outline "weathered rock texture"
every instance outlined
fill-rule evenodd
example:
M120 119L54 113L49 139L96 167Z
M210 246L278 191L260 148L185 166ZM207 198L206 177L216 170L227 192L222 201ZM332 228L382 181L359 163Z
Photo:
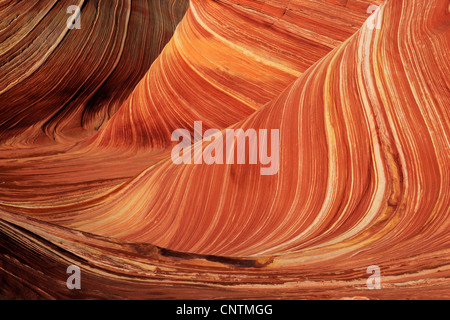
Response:
M65 6L48 1L9 3L0 7L1 22L0 79L0 137L2 141L0 157L0 296L28 298L222 298L353 299L449 298L450 286L450 93L449 89L450 13L447 0L336 1L331 0L251 1L192 1L171 39L170 35L187 4L180 1L119 1L104 8L85 0L81 16L87 29L65 31ZM171 159L171 132L179 127L193 131L194 121L202 121L204 128L280 129L280 170L275 176L260 176L261 165L175 165ZM66 267L75 264L82 268L83 290L71 291L66 288ZM380 266L382 289L367 290L367 266ZM367 6L381 3L380 9L368 22ZM372 18L382 27L373 29Z

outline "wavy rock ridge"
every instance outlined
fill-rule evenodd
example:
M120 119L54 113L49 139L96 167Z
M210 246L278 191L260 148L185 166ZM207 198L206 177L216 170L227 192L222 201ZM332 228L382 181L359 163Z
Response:
M7 145L0 151L3 185L0 195L0 268L3 280L2 295L38 298L189 298L284 298L450 298L450 239L448 231L450 222L449 63L444 53L449 51L449 9L447 1L386 1L376 14L381 23L380 30L364 23L368 1L191 1L187 12L170 41L114 115L99 132L73 145L65 144L24 150ZM170 158L170 133L177 128L192 129L195 120L201 120L207 128L280 129L280 170L276 176L260 176L260 165L175 165ZM72 263L82 267L84 289L78 292L67 291L65 268ZM382 290L367 290L367 266L378 265L382 273ZM18 134L4 126L5 136ZM209 141L200 142L205 148Z
M188 3L184 0L120 1L63 1L45 0L43 1L11 1L0 7L1 20L0 25L0 75L0 102L0 141L10 144L35 144L35 140L42 144L42 131L51 138L60 141L81 135L92 134L96 128L101 127L119 107L170 39L176 26L186 12ZM76 4L82 9L81 26L80 30L69 30L66 25L69 17L66 11L69 6Z

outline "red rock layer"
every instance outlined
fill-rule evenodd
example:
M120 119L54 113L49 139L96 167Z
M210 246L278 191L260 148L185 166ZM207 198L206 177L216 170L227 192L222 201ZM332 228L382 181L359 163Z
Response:
M119 111L105 126L98 135L84 141L74 149L70 149L71 144L36 148L29 150L14 149L15 158L10 159L11 149L0 150L4 187L0 194L5 204L38 207L51 207L61 204L77 204L81 201L98 197L99 193L103 195L140 173L166 155L173 129L182 128L192 129L194 120L202 120L205 128L224 128L243 119L275 97L300 74L357 30L367 17L366 11L353 6L324 1L280 1L275 9L273 0L270 5L257 2L253 4L260 6L261 14L240 2L193 1L187 14L181 23L173 38ZM116 94L123 95L119 89ZM71 113L64 113L73 118Z
M96 139L95 144L101 147L158 148L169 145L172 131L179 128L193 129L193 122L201 119L205 130L209 128L225 128L243 119L274 98L308 68L355 32L367 18L368 1L351 1L346 5L332 1L210 1L194 0L173 38L122 108Z
M161 151L159 161L113 190L106 188L82 195L69 192L64 198L43 204L3 202L0 210L1 266L5 280L3 295L54 298L80 297L87 298L190 298L286 298L450 298L450 224L449 71L450 65L444 54L449 51L449 10L447 1L388 0L378 13L382 29L371 29L367 24L331 52L305 70L298 69L301 75L267 103L252 103L256 111L247 117L222 124L206 113L208 104L196 101L213 101L217 96L205 95L213 89L198 90L197 98L189 101L188 106L203 117L182 113L176 98L193 96L187 93L164 96L174 105L154 107L149 102L155 90L145 90L146 86L185 79L158 70L158 66L171 67L170 59L165 65L161 59L184 56L170 52L183 29L195 24L196 10L213 2L192 2L189 12L172 40L127 101L100 134L78 149L79 155L89 150L90 157L78 163L104 158L107 151L131 145L132 152L116 155L120 159L147 152L150 160L159 147L165 147L169 129L159 131L146 124L155 120L151 109L171 114L158 119L156 127L167 128L193 120L202 120L213 127L280 129L280 169L276 176L260 176L260 165L174 165L167 152ZM282 2L266 3L243 1L229 5L234 10L242 9L248 16L282 16ZM65 286L65 266L76 263L84 270L86 286L79 292L69 292ZM222 91L232 93L212 105L231 117L234 107L232 86L243 79L237 73L241 67L225 75L236 82L222 87ZM382 290L368 290L366 267L378 264L382 273ZM74 168L76 163L73 150L66 155L57 156L63 173L64 157ZM200 32L193 40L215 43L216 38ZM297 4L332 4L340 1L291 1ZM188 79L200 79L191 66ZM348 1L356 8L363 8L363 1ZM261 71L261 79L279 78ZM256 60L252 63L266 66L261 70L268 70L266 61ZM42 157L40 171L50 158ZM251 73L252 65L241 56ZM5 197L12 197L11 190L5 190ZM289 66L287 57L280 65Z
M105 123L127 97L170 39L177 24L183 16L189 3L185 0L117 1L73 1L35 0L29 1L9 1L0 6L0 142L10 144L40 145L47 139L62 141L66 139L91 134ZM67 20L71 16L65 12L70 5L78 5L81 9L81 29L68 30Z

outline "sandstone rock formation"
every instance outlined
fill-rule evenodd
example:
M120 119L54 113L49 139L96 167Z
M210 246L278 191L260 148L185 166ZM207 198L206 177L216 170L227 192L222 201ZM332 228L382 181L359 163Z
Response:
M190 0L189 7L181 1L161 2L120 2L103 10L115 10L116 21L78 33L72 29L48 56L32 46L55 43L39 40L32 32L41 25L43 9L60 16L52 2L26 5L27 19L17 18L15 3L0 6L0 16L5 16L0 47L0 110L0 238L0 296L34 298L196 298L215 299L228 298L347 299L450 298L450 208L449 78L450 14L448 1L388 0L384 1L285 0ZM260 164L175 165L171 158L171 132L182 127L193 133L194 121L203 121L204 129L278 129L280 133L279 172L270 176L260 175ZM83 290L73 291L66 289L66 267L73 264L83 269ZM381 267L382 289L368 290L366 268L372 264ZM42 36L59 39L66 17L63 13L52 28L45 28ZM84 1L82 15L89 22L91 1ZM367 8L373 3L381 6L368 21ZM82 61L85 73L66 61ZM168 34L188 8L172 37ZM140 5L145 7L134 15L133 8ZM122 18L130 22L128 28L121 25ZM198 141L205 149L211 141ZM100 34L79 40L91 32ZM78 60L67 53L77 51Z

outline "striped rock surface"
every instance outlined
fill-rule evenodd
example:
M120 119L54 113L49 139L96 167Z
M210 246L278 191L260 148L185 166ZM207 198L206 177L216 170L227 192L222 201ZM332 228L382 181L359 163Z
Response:
M169 43L134 88L127 82L117 88L118 96L127 95L118 110L97 134L81 139L24 149L6 142L0 151L0 272L3 282L1 295L40 298L238 298L342 298L346 299L383 298L450 298L450 225L449 62L444 54L450 50L449 10L448 1L387 0L375 14L380 27L375 29L367 19L368 1L193 1ZM278 129L280 133L280 166L277 175L261 176L261 165L175 165L171 159L170 133L179 127L191 130L195 120L201 120L206 128ZM83 269L83 290L66 290L66 268L74 263ZM366 268L372 264L381 267L382 290L368 290ZM3 136L19 135L12 127L2 126Z
M146 72L171 37L176 26L187 10L188 2L184 0L93 1L85 0L70 1L42 0L26 1L4 1L0 6L0 137L0 142L15 146L40 145L50 139L62 142L68 139L82 137L93 133L114 114ZM66 8L77 4L81 9L81 28L70 30L67 26L69 15Z

